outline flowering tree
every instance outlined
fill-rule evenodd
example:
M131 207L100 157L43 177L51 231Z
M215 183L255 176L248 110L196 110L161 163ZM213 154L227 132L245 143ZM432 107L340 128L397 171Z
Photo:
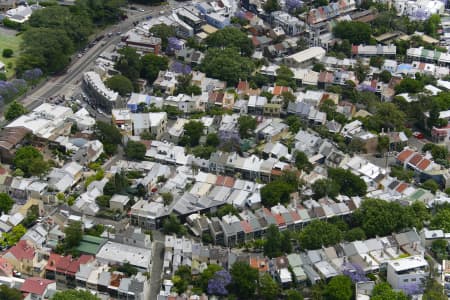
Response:
M175 37L169 37L168 40L167 52L172 53L177 50L181 50L182 46L180 42L180 40Z
M0 95L4 100L8 100L13 98L19 91L13 84L12 82L4 81L0 81Z
M22 78L27 81L34 81L40 78L43 74L42 70L38 68L34 68L34 69L27 70L23 73Z
M225 270L220 270L215 273L213 278L208 281L208 294L221 295L228 295L228 291L226 288L231 282L232 278L229 272Z
M422 294L423 292L423 287L418 283L410 283L402 287L402 289L406 294L410 296L413 295Z
M286 0L286 6L289 12L290 11L295 11L297 9L301 8L303 4L303 1L299 0Z
M364 271L359 264L353 263L347 263L342 267L344 268L342 272L342 274L347 276L351 279L353 283L359 282L363 282L368 281Z
M178 74L190 74L192 71L191 67L189 65L181 63L182 62L175 61L171 66L171 71Z

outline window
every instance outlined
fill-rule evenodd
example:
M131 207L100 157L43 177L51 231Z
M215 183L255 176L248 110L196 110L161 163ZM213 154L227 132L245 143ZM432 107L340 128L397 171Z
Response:
M408 279L404 279L403 282L408 282Z
M411 281L412 282L416 282L416 278L412 278Z

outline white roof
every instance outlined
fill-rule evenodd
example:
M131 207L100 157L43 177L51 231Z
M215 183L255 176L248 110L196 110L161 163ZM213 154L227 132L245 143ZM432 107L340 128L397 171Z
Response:
M145 249L123 244L108 241L99 251L95 257L100 260L104 260L110 262L116 262L121 264L127 261L134 266L145 270L149 268L151 256L151 249Z
M298 52L289 56L288 58L291 59L295 60L297 63L301 63L315 58L316 59L320 60L326 53L326 52L323 48L319 47L312 47L302 51Z
M99 74L95 72L91 71L84 73L84 81L87 83L99 93L103 95L109 101L113 102L117 100L119 98L119 94L106 87Z
M417 268L429 266L427 262L423 257L419 256L412 256L410 257L403 258L388 262L391 267L397 272L404 271Z

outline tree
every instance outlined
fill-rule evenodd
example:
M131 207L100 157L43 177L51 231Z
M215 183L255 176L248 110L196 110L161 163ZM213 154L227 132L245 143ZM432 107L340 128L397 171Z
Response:
M424 85L421 81L406 77L399 84L394 87L396 94L405 93L417 93L422 91L424 87Z
M110 124L101 121L97 121L95 128L95 132L96 138L100 140L104 144L105 148L105 152L110 155L114 154L117 149L117 145L120 145L122 142L122 136L119 130L114 126Z
M4 233L2 236L3 241L2 244L5 244L10 247L16 245L17 243L22 237L26 232L28 230L21 224L18 225L13 227L11 231L7 233Z
M304 299L302 295L298 291L294 289L291 289L286 292L286 300L302 300Z
M249 57L252 55L254 49L252 41L248 38L247 34L235 27L229 26L210 34L206 39L205 42L209 47L219 48L222 49L227 47L232 48L238 49L241 55ZM271 1L278 1L276 0L268 0Z
M83 290L79 290L71 289L72 290L59 291L50 299L55 300L81 300L79 299L88 300L99 300L101 299L91 293L91 292Z
M443 208L438 211L431 219L430 224L430 228L435 229L441 229L445 231L445 232L449 232L450 228L450 208Z
M354 212L354 219L356 223L360 225L368 237L381 236L385 236L390 234L393 232L398 232L403 229L411 227L414 223L414 219L415 217L410 209L395 202L388 202L378 199L369 199L364 200L359 208Z
M349 277L348 277L344 275L339 275L337 276L332 278L326 287L325 292L326 299L333 300L348 300L352 299L353 292L352 283L352 282Z
M215 278L215 274L223 269L222 267L216 264L209 264L207 268L201 273L197 283L200 288L204 291L208 289L210 279L211 280L214 276Z
M438 183L433 179L428 179L423 183L421 187L430 191L434 194L440 187Z
M164 51L166 51L168 44L168 40L170 37L174 37L176 35L175 30L174 28L165 24L158 24L156 25L151 27L150 32L151 33L156 37L162 38L161 39L161 46Z
M177 292L181 294L182 293L187 289L188 285L192 280L191 269L189 266L181 265L177 270L174 275L172 279L175 288Z
M279 291L280 293L280 288L273 278L271 276L269 273L265 273L261 276L260 281L259 294L263 299L268 300L274 300L278 299Z
M297 186L294 186L288 183L281 180L274 180L264 186L261 190L261 197L263 205L269 207L276 205L279 203L285 204L285 203L289 202L291 193L297 190Z
M164 205L166 206L170 205L171 202L172 204L173 198L173 194L169 192L165 192L167 193L160 193L161 196L163 200Z
M4 193L0 193L0 213L3 214L8 214L15 202L14 201L8 194Z
M128 158L134 160L143 160L145 156L146 152L146 148L145 145L139 142L129 140L125 148L125 153L127 157Z
M8 107L5 114L5 119L9 121L11 121L22 115L26 114L28 112L27 111L24 106L16 101L13 101Z
M439 261L444 260L442 259L447 259L448 255L448 249L447 251L448 246L448 242L444 239L437 239L432 242L431 249L434 254Z
M144 55L141 59L141 65L142 67L140 73L141 77L146 79L149 83L153 83L157 78L160 71L167 70L168 68L168 63L169 61L167 57L161 56L156 55L152 53L151 53Z
M35 176L39 176L46 173L48 171L49 167L48 163L45 161L41 152L35 148L31 146L25 146L18 149L15 154L13 161L14 167L21 169L26 177Z
M199 142L200 138L203 134L204 129L204 125L202 122L196 121L190 121L184 125L184 133L183 137L181 141L181 144L192 147L199 145Z
M432 128L433 126L437 126L439 123L440 112L440 108L438 104L435 102L434 101L429 111L429 117L427 121L428 128Z
M133 90L133 83L126 77L122 75L114 75L106 80L105 85L112 90L118 92L120 96L125 96L130 95Z
M407 300L408 298L402 291L398 292L394 291L388 283L384 282L383 283L377 284L374 288L372 292L372 296L371 299L374 300Z
M406 210L410 209L412 214L414 218L414 226L417 230L421 230L423 227L425 221L429 221L431 217L430 213L424 202L420 201L414 201L410 206L406 208Z
M213 147L215 147L219 146L220 142L219 136L215 133L211 133L207 135L206 140L206 145Z
M251 116L243 115L239 117L238 121L239 129L239 133L242 139L243 138L248 138L252 136L253 136L253 132L256 128L257 123L256 119Z
M345 232L344 236L344 240L348 242L356 241L359 240L359 241L366 240L366 236L364 231L363 229L359 227L355 227Z
M258 275L258 270L250 267L247 263L238 261L234 263L232 267L230 272L232 279L232 281L230 285L231 291L241 299L252 299L255 293L257 287Z
M370 58L370 66L376 67L377 68L381 68L383 66L384 62L384 58L381 56L374 56Z
M11 288L6 285L2 284L1 286L0 284L0 299L7 300L22 300L23 298L22 293L18 290L14 288Z
M282 86L288 86L295 90L296 87L296 83L294 78L294 74L291 70L291 69L284 65L280 65L276 72L276 84Z
M377 150L382 154L389 150L390 140L389 142L389 137L385 135L379 135L378 137L378 141Z
M290 132L295 134L299 131L302 126L302 122L300 118L299 117L294 115L290 115L283 121L289 126L289 130Z
M385 70L383 70L379 75L379 79L384 83L389 83L390 79L391 81L392 75L389 71Z
M313 169L313 165L310 163L308 158L304 152L298 151L295 156L295 163L296 167L300 170L302 170L308 173Z
M363 179L358 176L354 174L349 170L347 170L336 168L330 168L328 171L329 178L336 182L340 187L340 193L349 196L364 196L367 191L367 186Z
M321 63L315 63L313 66L312 70L316 72L320 72L326 70L325 65Z
M434 279L429 278L431 279L428 279L425 286L425 290L422 297L422 300L446 300L449 298L445 295L444 294L443 285L442 285Z
M430 151L433 157L433 159L437 160L441 159L442 160L447 160L448 156L448 151L446 147L437 145L432 143L427 143L422 147L422 151L425 152Z
M252 74L255 67L254 62L249 58L241 56L236 48L227 48L223 49L213 48L209 48L200 66L200 70L210 77L226 81L229 86L236 86L239 79L244 80L248 80Z
M263 7L264 11L270 14L272 12L280 10L280 6L278 2L278 0L267 0Z
M142 67L140 56L134 48L126 47L118 51L120 55L115 65L116 70L118 70L123 76L127 77L130 81L134 83L139 78Z
M82 227L82 223L78 221L70 223L64 230L65 235L64 242L64 246L66 250L71 249L78 246L79 245L82 238L83 232Z
M229 272L225 270L221 270L216 272L212 278L208 281L208 289L207 287L208 294L218 295L221 296L225 296L229 293L227 288L229 284L230 284L232 280L231 276Z
M72 41L64 30L60 29L46 28L30 28L22 34L23 40L21 54L17 61L17 69L18 73L22 73L26 70L37 68L39 68L46 73L57 73L63 71L70 62L70 56L73 52L74 46Z
M358 59L356 63L354 68L355 72L357 78L360 83L364 81L367 75L370 70L369 66L365 65L362 61Z
M13 56L13 50L8 48L4 48L6 49L3 49L2 56L5 58L9 58Z
M313 192L313 198L317 200L318 199L325 197L336 198L339 194L340 186L334 180L328 179L319 179L312 184L311 188Z
M342 233L336 225L318 220L315 220L310 223L300 232L299 237L300 244L303 249L318 249L323 246L327 246L334 245L340 242L342 237Z
M110 204L111 195L101 195L96 198L96 202L100 207L105 208L109 208Z
M371 36L371 29L370 25L362 22L356 21L343 21L337 23L333 29L333 33L337 38L346 39L350 41L350 43L359 45L360 44L368 44L370 40Z
M277 257L282 255L281 248L281 235L276 225L271 224L267 230L265 243L264 244L264 255L270 257L268 258L272 258Z
M170 214L168 218L164 220L163 225L163 230L165 234L173 234L182 235L186 233L186 229L180 222L177 216L173 214Z

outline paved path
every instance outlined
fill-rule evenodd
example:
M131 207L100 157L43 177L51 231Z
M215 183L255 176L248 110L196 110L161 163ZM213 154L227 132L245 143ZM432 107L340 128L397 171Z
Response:
M164 250L164 240L165 236L158 231L153 231L153 235L152 258L152 266L150 280L150 294L148 299L152 300L157 298L157 294L158 296L161 286L161 279L163 270Z

